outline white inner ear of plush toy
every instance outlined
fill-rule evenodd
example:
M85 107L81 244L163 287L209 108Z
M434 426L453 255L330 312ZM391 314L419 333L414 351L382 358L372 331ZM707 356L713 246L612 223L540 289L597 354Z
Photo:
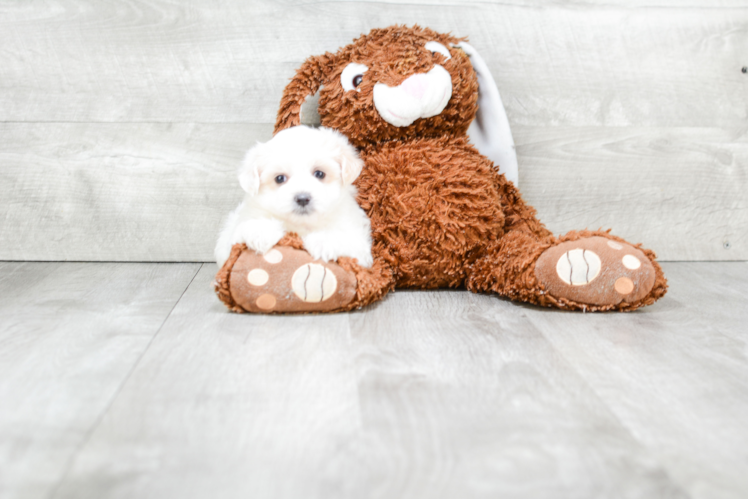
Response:
M299 112L301 124L315 128L320 126L321 120L318 109L321 86L320 88L315 94L307 96L307 97L301 107Z
M464 41L453 46L463 49L469 57L472 65L477 74L479 86L478 109L476 116L468 130L469 139L481 153L497 165L501 173L518 187L518 163L514 143L507 116L496 84L485 62L475 49Z

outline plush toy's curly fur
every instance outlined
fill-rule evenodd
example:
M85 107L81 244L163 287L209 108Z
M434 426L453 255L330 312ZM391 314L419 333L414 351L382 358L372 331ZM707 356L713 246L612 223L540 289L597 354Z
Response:
M601 231L571 232L557 239L537 220L534 209L526 204L515 186L469 143L466 132L477 111L478 80L468 57L461 49L451 48L451 60L425 49L426 42L437 41L449 48L462 39L418 27L395 26L385 29L376 29L336 52L308 58L284 91L274 131L300 124L300 109L306 98L320 89L319 110L322 125L342 131L360 150L366 165L358 180L359 202L372 220L375 266L365 272L348 261L340 264L357 273L359 293L354 303L341 309L354 309L379 298L393 287L428 288L464 286L473 292L493 292L511 299L560 308L587 310L632 310L652 303L666 293L666 281L652 251L642 250L654 268L654 285L645 296L631 303L588 304L550 295L536 276L535 265L545 250L566 241L598 236L615 241L624 241ZM396 127L382 120L373 103L374 84L400 85L408 76L429 71L436 63L442 65L452 76L453 94L446 108L435 117L418 119L408 127ZM340 82L341 71L352 61L369 67L357 92L345 91Z

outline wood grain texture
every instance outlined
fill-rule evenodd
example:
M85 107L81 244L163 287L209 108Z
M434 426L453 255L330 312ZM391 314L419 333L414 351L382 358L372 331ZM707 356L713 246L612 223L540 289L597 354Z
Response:
M121 121L273 123L282 89L297 67L307 56L335 50L368 30L397 23L418 24L468 37L486 60L502 92L511 124L532 126L666 126L727 127L744 125L748 116L748 78L739 70L748 63L748 9L739 1L641 2L603 1L534 3L526 1L494 2L394 2L362 1L310 2L298 0L198 1L185 4L168 0L140 1L52 0L48 2L4 2L0 4L0 46L3 50L0 72L0 121L114 122Z
M258 139L266 140L271 136L272 127L251 125L144 124L1 124L0 129L0 165L0 197L4 212L0 224L0 259L43 260L205 261L211 259L221 220L242 198L235 172L244 153Z
M670 281L670 291L664 300L653 308L626 315L588 315L581 319L575 315L551 312L533 314L529 319L587 383L596 396L608 406L618 419L656 458L666 469L668 477L683 488L689 497L745 497L748 493L748 438L745 424L748 419L748 314L748 263L679 263L664 266Z
M359 427L360 420L348 318L345 314L309 316L261 316L232 314L216 299L211 286L216 270L215 265L205 265L142 360L147 365L132 374L131 383L102 421L57 491L56 496L128 496L159 496L220 497L277 495L298 496L298 484L316 484L319 469L335 470L327 461L346 445ZM109 450L112 462L99 455L105 449Z
M530 323L522 308L490 297L458 292L398 292L376 307L348 315L275 317L229 314L211 294L214 266L205 265L77 458L55 495L64 497L203 496L296 497L549 496L676 496L683 493L652 457L597 398L584 381Z
M748 76L739 70L748 64L748 10L741 0L636 0L580 0L572 2L484 1L420 0L406 3L386 1L221 0L216 2L50 0L46 2L0 2L0 260L209 261L220 220L241 198L234 173L242 153L257 140L269 139L282 89L304 58L343 46L364 31L396 23L417 23L468 37L486 60L502 92L518 150L522 192L552 231L604 227L656 250L663 260L748 260L748 210L743 194L748 188Z
M83 444L199 268L199 264L118 264L0 263L0 497L48 497L64 473L71 459Z
M548 310L461 291L398 291L373 307L350 314L276 317L228 314L212 295L210 284L216 267L205 264L70 468L55 494L64 497L210 496L399 497L742 497L748 494L745 453L748 436L748 354L746 342L748 263L667 263L664 270L671 278L671 292L659 303L634 313L581 314Z
M539 216L555 234L582 228L613 228L613 233L653 249L662 260L748 260L748 202L744 194L748 189L748 128L732 130L688 128L656 129L644 128L562 127L522 128L517 131L517 150L520 161L520 187L525 199L537 209Z
M235 172L246 147L271 136L271 125L205 124L0 124L0 199L4 212L0 222L0 260L80 260L211 261L213 248L221 220L242 199ZM748 135L745 128L732 130L683 128L669 129L593 127L517 127L514 131L520 165L520 186L525 199L537 208L541 220L555 233L584 228L612 228L616 234L654 249L663 260L748 260L748 205L743 194L748 190Z

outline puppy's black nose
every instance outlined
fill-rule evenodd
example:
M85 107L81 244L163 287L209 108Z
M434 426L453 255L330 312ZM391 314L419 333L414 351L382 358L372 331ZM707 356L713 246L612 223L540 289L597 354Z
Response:
M306 206L310 203L311 199L311 195L309 193L301 192L303 193L298 193L294 198L295 203L301 207L305 207Z

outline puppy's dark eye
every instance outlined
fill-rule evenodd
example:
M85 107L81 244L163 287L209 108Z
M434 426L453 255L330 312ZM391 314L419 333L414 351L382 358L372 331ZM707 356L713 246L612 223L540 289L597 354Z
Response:
M313 174L316 178L321 180L325 178L326 174L323 171L319 170L315 170Z
M361 84L363 79L363 75L359 74L359 75L354 76L353 81L352 79L353 87L356 88Z
M282 174L277 176L274 179L277 184L282 184L286 182L287 180L287 176Z

